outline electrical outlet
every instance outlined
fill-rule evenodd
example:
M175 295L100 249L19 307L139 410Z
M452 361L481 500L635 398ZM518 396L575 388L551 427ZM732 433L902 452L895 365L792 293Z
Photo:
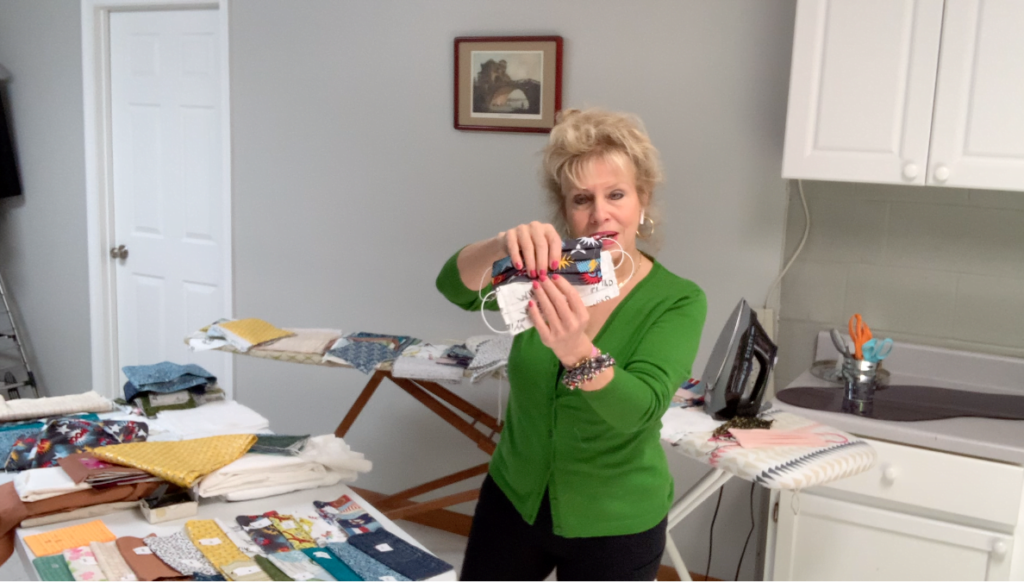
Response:
M770 308L761 307L753 309L757 316L758 321L771 340L777 344L776 337L776 325L775 310ZM765 399L774 398L775 392L774 375L774 371L769 376L765 392Z

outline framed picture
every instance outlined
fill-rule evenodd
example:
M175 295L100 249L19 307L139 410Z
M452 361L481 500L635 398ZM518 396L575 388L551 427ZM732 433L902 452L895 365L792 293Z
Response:
M522 36L518 37L459 37L454 40L455 63L454 96L454 128L462 130L549 133L555 122L555 113L561 108L562 36Z

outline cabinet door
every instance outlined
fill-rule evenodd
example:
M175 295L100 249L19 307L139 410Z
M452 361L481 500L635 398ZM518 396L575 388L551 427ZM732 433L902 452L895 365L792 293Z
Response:
M885 183L924 184L944 0L799 0L796 17L783 168L783 177Z
M1003 534L856 504L803 492L794 499L794 493L786 491L780 495L772 580L1009 580L1012 537Z
M938 185L1016 190L1024 190L1024 3L1019 0L947 0L942 31L941 57L935 99L934 120L929 162L928 184Z

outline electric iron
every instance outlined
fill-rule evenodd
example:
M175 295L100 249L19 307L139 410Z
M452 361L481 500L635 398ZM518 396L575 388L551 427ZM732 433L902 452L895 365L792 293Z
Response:
M719 420L727 420L739 416L756 416L759 412L769 376L777 360L777 348L759 323L756 314L742 298L727 322L714 347L701 381L703 386L705 412Z

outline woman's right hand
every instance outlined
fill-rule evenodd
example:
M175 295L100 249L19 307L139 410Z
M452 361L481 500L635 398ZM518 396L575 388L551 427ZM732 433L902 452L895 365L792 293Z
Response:
M533 277L539 277L545 280L548 270L556 270L561 257L562 240L555 228L550 224L534 221L527 224L523 224L498 234L498 240L505 248L517 269L525 269Z

